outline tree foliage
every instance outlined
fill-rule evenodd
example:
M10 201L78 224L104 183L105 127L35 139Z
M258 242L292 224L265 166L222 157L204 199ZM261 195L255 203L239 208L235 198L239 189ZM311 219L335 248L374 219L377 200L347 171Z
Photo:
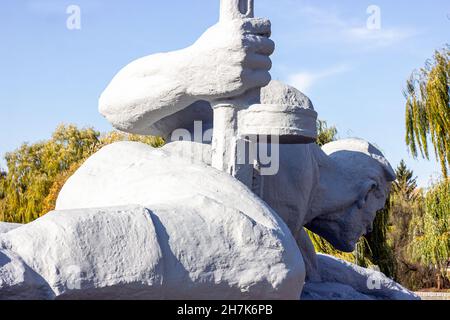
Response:
M425 67L413 73L407 83L406 89L404 93L406 100L406 142L413 156L418 157L419 150L422 156L429 159L429 145L428 140L430 139L433 146L437 159L439 159L443 175L447 178L450 165L450 51L450 46L439 51L435 52L433 59L427 62Z
M388 240L394 254L395 276L396 281L413 290L435 287L448 287L450 284L446 270L446 264L449 259L450 245L449 225L450 221L450 184L447 179L438 183L425 193L417 187L416 179L412 171L406 167L403 160L396 169L397 179L394 185L393 191L390 196Z
M421 192L417 188L417 183L413 171L408 168L403 159L396 169L397 180L393 184L387 207L389 211L388 240L393 253L394 274L397 281L405 285L410 288L421 288L419 281L418 266L412 262L406 251L407 246L410 240L410 226L412 218L420 213L422 209L421 202Z
M389 201L390 221L390 236L397 259L403 260L402 264L405 263L406 256L404 250L409 240L409 227L413 216L420 215L422 206L421 199L422 194L417 189L416 179L412 170L408 169L403 159L396 169L397 180L393 183L393 189L391 193Z
M2 220L12 222L19 222L24 223L34 220L43 214L43 201L53 183L54 179L59 173L67 170L74 162L78 162L90 155L99 143L99 133L92 129L79 130L73 126L59 126L48 141L32 144L24 143L18 150L6 154L5 158L8 169L3 188L5 196L2 200L1 213Z
M367 261L369 261L375 265L387 276L393 278L396 272L394 260L394 256L392 248L389 244L389 237L388 233L390 214L391 201L389 197L388 198L384 209L379 210L373 223L373 230L369 235L364 236L365 242L363 242L367 247L361 256L365 256Z
M432 144L437 159L439 160L444 179L432 187L424 196L415 194L408 191L416 184L412 180L410 186L400 183L395 187L403 190L404 199L396 199L397 203L409 209L402 212L411 212L408 216L410 220L409 239L403 240L403 246L406 244L408 258L414 263L418 263L427 270L427 274L434 270L437 277L437 286L448 285L448 277L445 269L449 259L450 244L449 239L450 191L448 178L450 166L450 45L445 48L436 51L432 59L427 62L425 67L413 73L407 83L406 89L404 93L406 98L406 142L413 156L417 158L419 153L425 158L429 159L429 150ZM406 171L404 177L409 178L410 174Z
M318 235L306 229L305 229L307 232L313 244L316 251L316 252L331 255L341 259L352 263L356 263L355 256L353 253L348 253L342 252L336 249L327 241Z
M450 260L450 179L446 179L433 186L426 195L424 201L424 210L420 215L416 215L411 222L412 240L408 247L408 250L413 260L424 265L436 269L437 287L448 286L450 280L447 271L447 265Z
M105 145L115 141L124 140L140 141L157 147L163 143L161 139L153 137L142 137L114 132L102 137L99 132L91 128L79 129L73 125L60 125L49 140L32 144L24 143L18 150L6 154L7 172L0 173L0 221L26 223L34 220L53 209L60 189L68 177L91 155Z
M318 136L316 142L319 146L322 146L337 139L338 133L337 128L334 126L328 126L327 122L326 121L318 120L317 122L317 126Z
M412 170L408 169L404 160L402 160L396 170L396 174L397 178L392 187L392 192L396 194L401 195L407 201L412 200L416 197L417 193L417 177L414 177L414 174Z

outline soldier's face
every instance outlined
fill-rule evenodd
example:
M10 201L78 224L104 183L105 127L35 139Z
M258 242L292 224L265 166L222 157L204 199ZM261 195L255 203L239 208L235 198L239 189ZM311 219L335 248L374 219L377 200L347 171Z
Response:
M378 184L374 183L364 195L358 197L354 203L350 206L339 210L321 215L311 221L306 227L312 231L325 239L333 245L337 249L344 252L351 252L355 250L356 244L362 235L370 233L373 227L373 222L376 216L377 211L384 207L387 195L387 182L383 182L386 184L380 187Z

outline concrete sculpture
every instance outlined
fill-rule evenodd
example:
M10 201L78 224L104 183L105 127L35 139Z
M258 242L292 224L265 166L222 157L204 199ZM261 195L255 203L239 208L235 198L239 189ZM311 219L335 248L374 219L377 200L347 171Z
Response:
M105 147L86 161L64 186L58 198L56 210L27 225L0 224L0 299L36 298L41 299L394 299L416 299L415 295L378 272L361 268L326 255L317 255L304 227L322 236L338 249L351 252L360 236L370 231L376 211L383 207L395 174L383 154L370 143L357 139L336 141L321 148L315 144L317 114L310 100L296 89L271 80L269 71L274 44L269 38L271 31L270 20L254 18L253 0L221 0L220 21L190 47L179 51L148 56L133 62L118 73L100 97L99 110L118 130L134 133L163 135L168 142L162 149L155 149L139 143L121 142ZM267 174L262 150L277 156L271 160L277 169ZM200 141L176 141L180 130Z
M66 186L58 202L58 211L52 212L32 223L0 235L0 264L3 283L0 283L0 298L81 299L294 299L298 297L304 282L305 271L302 257L288 228L270 208L232 177L205 165L191 164L162 150L156 150L144 144L125 142L110 145L91 157ZM72 192L75 185L93 182L98 197L89 198L81 189ZM97 178L85 180L90 174ZM132 205L121 206L124 202Z

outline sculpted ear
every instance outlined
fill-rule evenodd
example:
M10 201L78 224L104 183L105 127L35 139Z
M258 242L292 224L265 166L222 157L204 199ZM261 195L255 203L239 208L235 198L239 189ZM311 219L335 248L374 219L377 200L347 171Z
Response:
M378 188L379 187L377 182L373 180L369 180L363 185L362 192L361 192L357 201L358 209L362 209L364 207L368 200L370 193L375 192Z

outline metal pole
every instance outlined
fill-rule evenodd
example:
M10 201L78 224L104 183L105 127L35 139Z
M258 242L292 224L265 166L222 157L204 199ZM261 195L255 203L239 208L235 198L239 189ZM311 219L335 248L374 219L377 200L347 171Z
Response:
M239 140L238 133L238 112L246 107L228 103L219 103L213 106L214 112L214 123L212 147L212 166L217 169L228 173L238 179L250 188L252 188L253 172L253 165L246 163L242 163L242 155L238 162L239 150L239 143L246 143ZM247 18L252 18L254 14L253 0L221 0L221 5L220 20L223 21Z

